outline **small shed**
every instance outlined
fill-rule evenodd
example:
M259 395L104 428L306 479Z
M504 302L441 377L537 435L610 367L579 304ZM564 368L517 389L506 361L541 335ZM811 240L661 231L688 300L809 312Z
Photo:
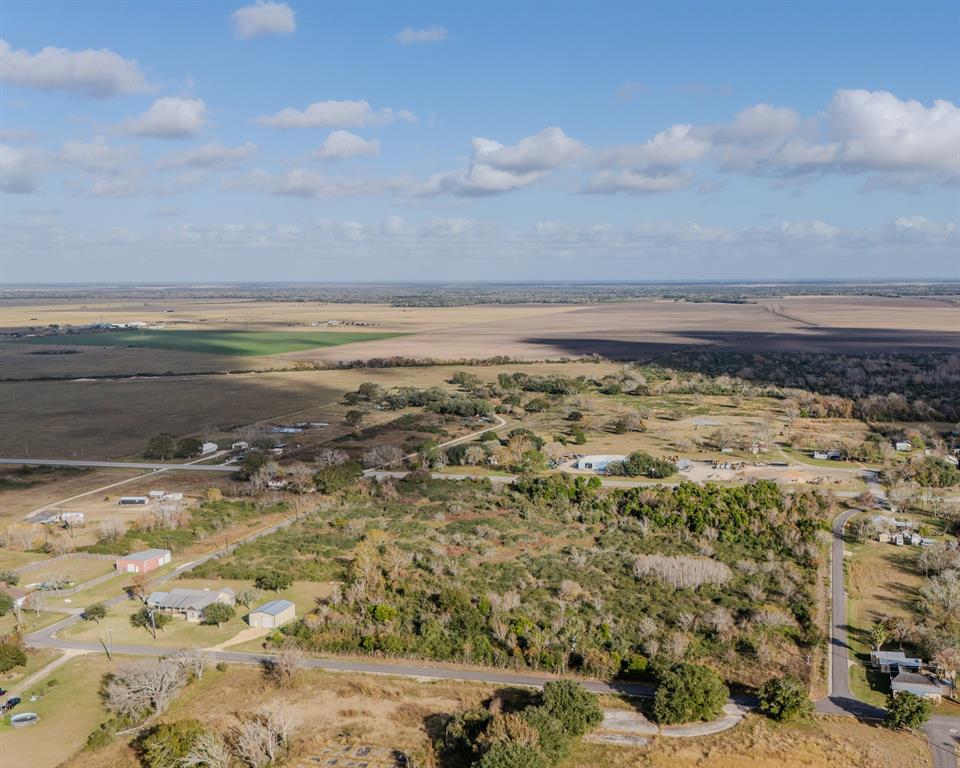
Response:
M119 505L146 505L148 501L148 496L124 496L119 499Z
M140 573L146 573L157 569L171 561L172 555L169 549L149 549L142 551L128 554L117 559L116 568L117 572Z
M213 442L203 442L201 449L201 455L206 455L211 454L216 452L218 448L217 444Z
M892 537L889 531L883 530L878 534L877 538L878 542L883 543L889 543Z
M903 452L910 452L912 449L912 444L908 441L897 441L894 445L896 451Z
M295 618L295 606L293 602L283 599L276 599L260 606L251 611L248 618L249 626L259 628L277 628Z

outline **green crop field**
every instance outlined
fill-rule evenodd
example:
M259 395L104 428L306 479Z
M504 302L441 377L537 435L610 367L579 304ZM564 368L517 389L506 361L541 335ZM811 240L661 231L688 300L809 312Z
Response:
M66 336L44 336L21 339L18 343L70 346L137 347L240 356L263 356L352 343L390 338L404 334L380 332L342 332L336 331L306 332L238 331L160 330L137 330L70 335Z

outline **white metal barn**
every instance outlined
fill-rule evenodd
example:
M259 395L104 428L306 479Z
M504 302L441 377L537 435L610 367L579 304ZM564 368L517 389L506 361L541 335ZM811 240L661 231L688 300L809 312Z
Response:
M627 457L624 455L587 455L578 459L574 465L575 468L581 470L591 470L597 472L604 472L610 463L624 461Z
M295 618L295 604L289 600L277 599L264 604L251 611L248 618L250 627L263 628L277 628Z

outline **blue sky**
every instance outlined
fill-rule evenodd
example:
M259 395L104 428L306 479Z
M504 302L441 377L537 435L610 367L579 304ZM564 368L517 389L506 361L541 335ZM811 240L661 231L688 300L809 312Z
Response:
M960 277L960 115L956 38L960 7L950 3L781 3L545 4L229 2L178 3L8 2L0 5L0 244L4 282L286 280L770 279Z

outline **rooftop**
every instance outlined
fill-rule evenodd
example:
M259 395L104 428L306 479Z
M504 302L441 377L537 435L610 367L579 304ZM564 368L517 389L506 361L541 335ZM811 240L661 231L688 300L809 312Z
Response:
M283 599L278 599L266 603L250 612L253 613L265 613L269 615L277 615L295 605L291 601Z
M129 560L146 561L161 556L170 554L170 550L154 548L128 554L119 559Z

